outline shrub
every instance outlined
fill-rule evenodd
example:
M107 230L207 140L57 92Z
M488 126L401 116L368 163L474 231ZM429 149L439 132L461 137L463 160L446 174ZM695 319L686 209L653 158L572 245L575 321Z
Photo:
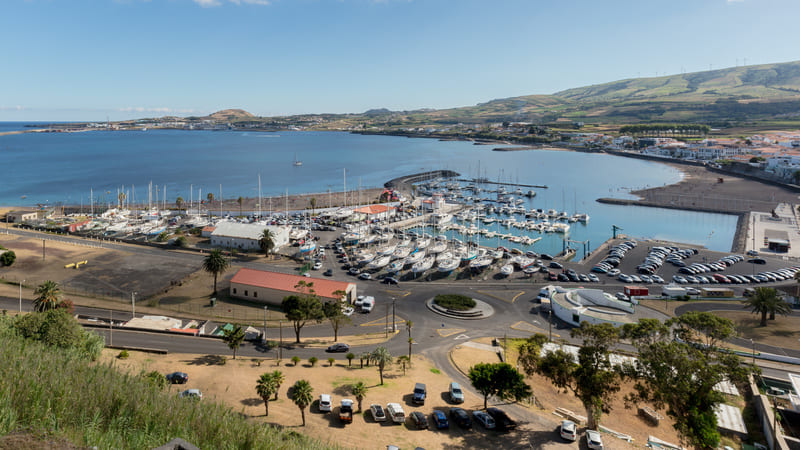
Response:
M475 300L467 296L455 294L441 294L434 297L434 302L441 307L457 311L465 311L474 308L476 304Z
M165 231L163 231L157 236L156 241L159 242L163 242L167 241L168 237L168 233Z
M129 352L126 350L122 350L118 355L117 357L120 359L127 359L129 356Z
M0 254L0 265L8 267L9 266L13 265L16 259L16 255L14 251L8 250Z
M185 236L180 236L175 239L174 244L176 246L181 248L185 248L189 245Z
M142 372L141 376L151 384L157 388L162 389L168 386L168 381L165 375L157 371L153 370L152 372L146 373Z
M297 356L293 356L291 359L292 362L294 366L297 366L299 364L300 360L301 359Z
M308 359L310 360L308 360L312 367L318 362L318 358L313 356Z
M329 366L332 367L335 361L335 358L331 357L328 358Z

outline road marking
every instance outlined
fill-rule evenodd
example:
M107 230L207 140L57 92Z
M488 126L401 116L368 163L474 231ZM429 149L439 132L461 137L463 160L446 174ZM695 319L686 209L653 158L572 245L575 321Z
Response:
M383 316L383 317L358 325L360 326L386 326L387 320L387 316ZM401 323L401 321L397 315L396 318L396 323ZM388 322L391 323L391 316L388 316ZM405 323L404 319L402 322Z
M460 340L469 339L469 336L468 336L464 334L460 334L460 335L454 338L454 340Z
M398 291L386 289L383 289L382 292L390 296L403 298L408 296L412 293L409 291Z
M462 333L467 330L463 329L453 328L439 328L438 330L437 328L437 333L442 337L447 337L451 336L455 334Z
M517 298L525 293L524 291L521 292L516 295L510 300L490 293L485 291L478 290L477 292L479 293L496 299L502 301L509 303L514 303L514 302Z

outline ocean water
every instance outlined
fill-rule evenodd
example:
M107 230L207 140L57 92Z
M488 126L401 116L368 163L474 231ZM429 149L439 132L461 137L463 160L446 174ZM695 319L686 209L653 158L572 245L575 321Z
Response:
M437 169L453 169L466 177L482 176L495 181L549 186L524 204L528 207L590 214L589 225L572 224L569 240L589 241L592 249L611 236L611 225L617 225L628 235L681 241L723 251L729 250L737 221L735 216L599 204L595 200L600 197L630 198L630 190L674 183L681 179L680 171L658 163L608 155L558 151L530 151L494 152L490 146L462 142L385 136L366 136L332 132L259 132L150 130L117 132L99 131L76 133L30 133L0 137L0 167L6 168L0 188L0 205L88 204L91 188L95 202L115 202L117 189L132 191L136 201L147 201L149 182L159 186L160 199L165 187L169 203L179 196L188 201L192 184L195 198L199 189L219 195L221 185L223 198L258 196L258 175L261 174L262 196L315 192L342 191L346 180L347 190L379 186L397 176ZM564 236L549 234L534 246L537 251L560 252ZM0 123L0 132L23 128L23 123ZM304 163L299 168L292 165L295 157Z

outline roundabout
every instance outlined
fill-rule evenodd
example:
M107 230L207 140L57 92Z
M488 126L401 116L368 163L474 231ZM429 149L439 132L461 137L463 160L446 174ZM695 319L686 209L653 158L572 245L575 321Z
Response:
M435 302L435 298L431 298L426 301L426 305L428 309L435 313L452 319L473 320L485 319L491 317L495 312L493 307L487 303L476 299L471 299L475 302L475 306L469 309L463 310L456 310L440 306Z

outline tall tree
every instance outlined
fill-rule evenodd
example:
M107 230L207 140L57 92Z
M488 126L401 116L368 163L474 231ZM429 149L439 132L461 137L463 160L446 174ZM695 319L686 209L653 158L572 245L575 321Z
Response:
M119 208L123 208L122 207L126 198L126 194L123 192L119 192L118 195L118 202Z
M271 253L275 246L274 234L268 229L264 229L259 240L259 245L263 252L264 250L266 257Z
M215 198L214 194L211 192L210 191L207 195L207 201L210 207Z
M401 365L403 372L403 373L405 377L407 367L410 367L411 364L410 360L407 355L400 355L396 360L397 363Z
M378 367L379 372L380 376L380 384L383 385L383 373L387 365L391 365L393 361L393 358L390 352L385 347L381 346L376 348L370 355L371 358L375 363Z
M324 302L323 307L324 315L330 322L334 332L334 341L338 343L338 331L342 325L352 323L351 318L345 315L343 310L344 308L343 302L336 300L329 302ZM345 293L342 291L333 292L335 297L341 297L336 293Z
M770 315L770 319L773 320L776 313L787 315L791 314L792 310L791 306L782 299L774 288L762 287L755 288L754 294L742 301L744 308L749 308L754 313L761 314L761 319L760 326L767 326L767 316Z
M35 289L34 293L36 296L33 301L33 307L34 311L41 312L56 309L60 303L61 291L56 282L48 280L41 284Z
M233 352L233 359L236 360L236 353L242 342L244 341L245 335L244 329L240 325L236 324L231 328L227 328L223 329L223 334L222 338L223 340Z
M283 299L281 306L288 320L292 322L294 331L296 335L296 343L300 343L300 333L302 329L308 321L312 321L321 322L325 317L321 302L316 296L306 296L290 295Z
M217 279L218 275L225 272L230 267L230 262L225 257L220 249L214 249L204 259L202 267L207 272L213 274L214 280L214 288L213 293L217 294Z
M714 390L716 384L726 379L734 383L745 382L749 373L757 368L742 365L738 355L720 349L718 345L721 341L735 336L735 329L732 321L704 312L691 312L663 323L655 319L641 319L637 324L627 324L623 327L621 337L630 340L638 351L636 364L625 364L623 374L635 380L635 392L626 396L626 405L629 406L637 402L651 402L658 408L667 407L667 415L675 420L674 428L679 432L683 443L700 448L717 448L720 438L716 423L715 408L725 400L724 395Z
M547 352L541 356L541 346L547 337L538 334L527 341L520 349L520 361L527 373L537 373L550 379L556 387L565 391L571 391L582 403L586 411L588 419L588 428L597 430L602 414L610 411L610 403L614 394L619 391L620 374L612 365L610 359L610 348L619 341L619 330L609 323L593 324L582 322L580 327L571 330L571 337L582 339L583 344L578 351L577 358L571 353L561 348Z
M179 196L178 196L175 201L177 209L179 210L181 209L184 202L184 201L183 197Z
M358 411L361 412L362 410L362 402L365 397L367 393L368 389L364 382L360 381L351 386L351 390L358 403Z
M295 383L292 389L291 398L295 404L300 409L303 427L305 425L305 408L313 402L313 389L308 381L300 379Z
M264 373L259 378L256 385L256 392L263 400L265 407L265 415L269 416L269 405L270 397L277 394L278 390L278 386L271 373Z
M513 399L518 401L528 397L532 394L531 387L524 382L524 376L510 365L506 363L480 363L470 368L468 376L474 388L480 392L484 397L484 410L488 405L488 396L496 396L505 400Z
M316 198L314 197L312 197L309 201L309 203L312 209L312 216L315 215L315 209L317 202Z
M240 216L242 216L242 208L244 200L245 199L241 196L240 195L237 199L237 203L239 206L240 212Z
M279 370L275 370L270 374L275 382L277 386L278 391L279 390L281 386L285 381L285 375ZM275 401L276 399L277 401L278 397L277 391L275 394Z

